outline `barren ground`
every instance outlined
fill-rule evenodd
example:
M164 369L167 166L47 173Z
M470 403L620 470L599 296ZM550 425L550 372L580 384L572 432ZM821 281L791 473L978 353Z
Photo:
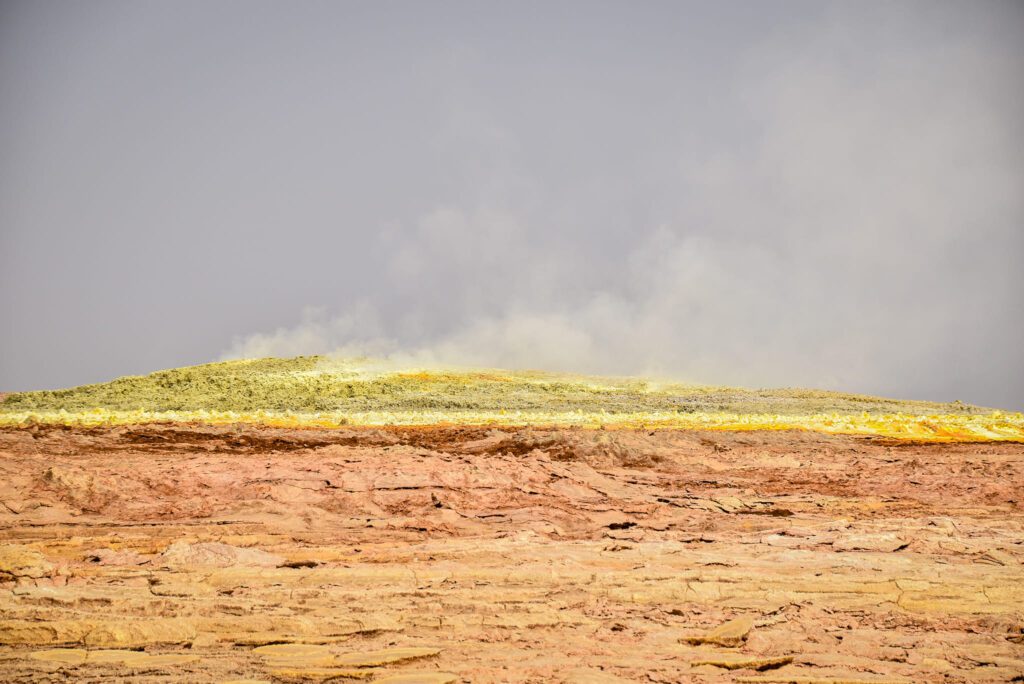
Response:
M7 682L134 682L313 681L352 676L384 682L400 672L437 676L390 681L523 682L1006 682L1024 678L1024 443L922 444L801 432L711 432L442 428L320 430L198 425L75 428L38 426L0 430L0 680ZM690 643L734 618L734 629L714 643Z

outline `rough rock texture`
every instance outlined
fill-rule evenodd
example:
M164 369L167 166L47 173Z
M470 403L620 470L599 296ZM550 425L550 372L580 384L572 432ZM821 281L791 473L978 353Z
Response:
M281 557L255 549L240 548L217 542L190 543L179 541L167 548L160 556L159 562L168 567L182 569L209 567L229 567L239 565L250 567L276 567L285 562Z
M399 682L1010 682L1024 675L1024 444L925 444L792 432L723 433L463 428L312 430L177 425L82 429L37 426L0 432L0 682L394 681Z
M38 550L19 545L0 545L0 580L12 580L32 578L42 578L52 573L53 567Z

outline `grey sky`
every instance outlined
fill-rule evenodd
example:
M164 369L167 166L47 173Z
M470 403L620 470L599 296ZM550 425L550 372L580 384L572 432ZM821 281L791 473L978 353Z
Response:
M367 352L422 361L664 375L686 380L754 386L803 385L1024 409L1024 2L505 2L6 2L0 12L0 390L65 386L238 355Z

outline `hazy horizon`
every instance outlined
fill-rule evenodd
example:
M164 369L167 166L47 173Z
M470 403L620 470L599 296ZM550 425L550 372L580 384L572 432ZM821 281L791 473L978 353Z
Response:
M0 391L59 388L225 358L330 353L392 357L412 362L662 377L716 385L814 388L1024 410L1024 268L1024 4L1013 2L789 2L518 3L5 2L0 11Z

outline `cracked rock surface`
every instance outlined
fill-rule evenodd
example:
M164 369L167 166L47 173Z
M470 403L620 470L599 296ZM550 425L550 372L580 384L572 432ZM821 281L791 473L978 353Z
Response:
M93 428L37 427L0 430L0 682L252 682L299 681L494 682L1010 682L1024 679L1024 443L927 444L799 432L706 432L443 427L322 430L176 424Z

